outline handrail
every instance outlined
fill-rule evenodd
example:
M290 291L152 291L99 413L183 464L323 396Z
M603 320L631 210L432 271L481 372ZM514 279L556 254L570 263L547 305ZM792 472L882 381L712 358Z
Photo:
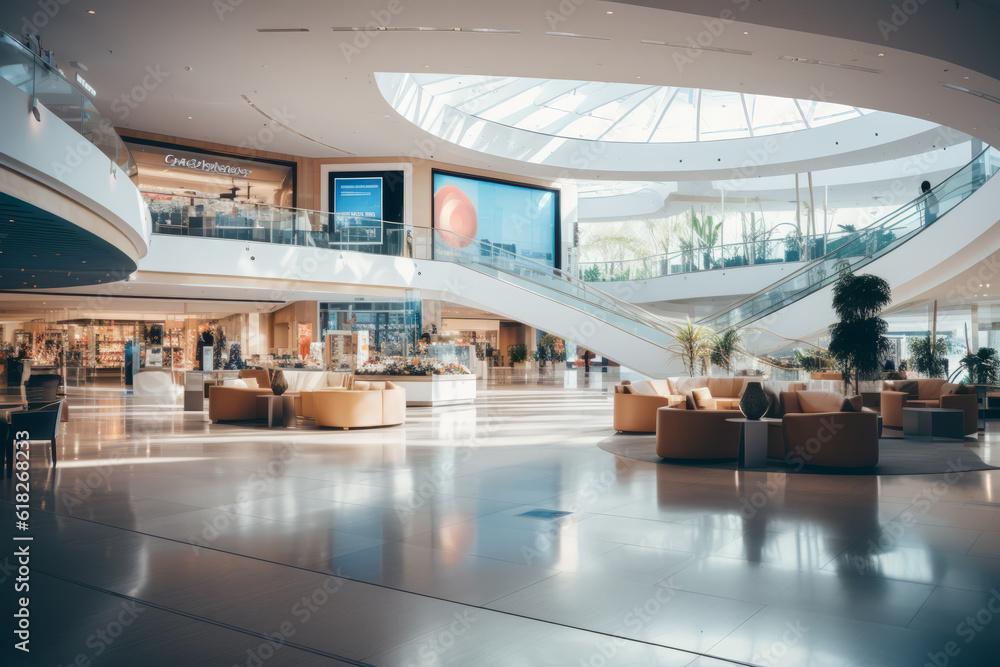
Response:
M568 285L591 297L593 303L613 312L625 312L635 319L661 333L669 335L666 325L666 320L640 307L615 297L584 282L561 270L533 259L518 255L496 245L463 236L454 232L434 229L435 241L435 259L456 262L465 258L470 264L482 264L512 273L502 266L497 267L495 262L476 261L477 258L503 259L539 274L557 279L553 282L540 283L519 273L519 277L551 289L555 289L576 298L580 298L578 294L572 294L558 287ZM479 249L479 253L454 252L455 248L441 238L460 239L465 242L463 248L474 246Z
M0 29L0 77L27 93L102 152L125 172L130 177L137 173L137 166L129 150L115 130L114 125L102 116L84 90L71 81L56 67L6 32Z
M953 208L979 189L1000 168L1000 152L987 146L983 151L927 194L922 195L884 217L880 223L861 230L851 242L821 257L750 296L700 321L717 331L743 327L761 317L787 306L833 282L844 267L854 269L864 265L905 243L945 215ZM784 294L781 287L795 285L796 281L805 282ZM932 212L930 207L935 205L939 210Z

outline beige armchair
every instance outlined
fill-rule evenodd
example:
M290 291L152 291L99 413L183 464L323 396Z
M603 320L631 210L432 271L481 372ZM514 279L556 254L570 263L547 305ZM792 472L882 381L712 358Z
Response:
M345 430L350 428L397 425L405 422L406 397L405 390L390 382L358 382L359 387L354 389L337 389L303 392L303 405L306 405L305 395L310 395L309 400L313 418L317 426L344 428Z
M272 395L271 388L255 389L238 387L210 386L209 391L209 419L214 422L252 420L266 417L266 415L258 416L256 405L256 397L262 395Z
M975 387L969 386L962 390L959 385L950 383L942 379L917 379L909 380L884 381L880 399L884 427L902 429L902 408L930 408L959 409L964 411L964 433L968 435L978 433L978 400ZM955 393L961 390L965 393Z
M613 400L613 428L619 432L656 432L657 410L662 407L684 407L685 397L673 393L673 388L669 380L651 380L628 385L616 385Z
M845 397L834 392L799 391L782 393L785 412L781 422L787 462L791 464L836 467L869 467L877 465L879 460L878 415L874 411L860 407L860 396L855 399L859 411L844 411Z

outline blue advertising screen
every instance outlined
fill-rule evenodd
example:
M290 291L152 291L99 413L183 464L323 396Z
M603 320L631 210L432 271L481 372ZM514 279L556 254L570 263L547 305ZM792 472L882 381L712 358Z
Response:
M369 177L367 178L334 178L334 213L338 214L338 219L363 218L382 220L383 216L382 177Z
M488 255L497 248L553 267L557 266L559 203L558 191L494 181L435 171L433 175L435 246L436 256L460 254L474 260L476 256Z

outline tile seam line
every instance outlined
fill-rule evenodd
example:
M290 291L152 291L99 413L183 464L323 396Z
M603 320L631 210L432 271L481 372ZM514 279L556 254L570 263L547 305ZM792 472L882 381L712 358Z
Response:
M101 588L91 584L41 569L32 567L32 570L46 575L64 582L80 586L101 593L109 595L168 613L180 616L254 637L260 638L266 642L274 643L274 637L270 635L184 611L108 589ZM279 645L294 648L323 657L338 660L359 667L374 667L373 665L294 642L284 639Z
M310 570L304 567L280 563L262 558L230 552L208 546L198 548L205 549L219 553L301 571L340 579L360 584L470 608L504 615L607 637L611 639L621 639L639 644L676 651L698 657L718 660L745 667L758 667L754 663L742 662L692 650L657 643L646 640L629 638L603 631L584 628L568 624L533 617L512 612L494 609L481 605L458 602L448 599L384 585L364 581L344 576ZM181 540L154 535L137 530L119 527L93 520L61 514L38 508L32 508L56 516L62 516L119 530L192 547L196 546ZM100 591L106 590L40 569L39 572ZM144 604L157 605L108 590L108 593ZM267 638L252 631L239 630L246 633ZM370 665L354 662L363 667L371 667ZM177 614L188 615L187 612L176 611ZM4 504L12 505L8 501L2 500ZM164 610L171 611L169 607L163 607Z

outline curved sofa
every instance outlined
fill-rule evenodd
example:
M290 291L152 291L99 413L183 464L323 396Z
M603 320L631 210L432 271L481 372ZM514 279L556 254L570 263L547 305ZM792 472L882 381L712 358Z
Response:
M880 400L884 426L902 430L902 408L935 408L964 410L964 434L969 435L978 433L978 397L974 386L963 387L940 379L916 379L910 380L883 381Z
M740 413L729 410L690 410L663 406L656 411L656 454L662 458L673 459L734 459L738 457L741 427L739 423L727 422L727 419L738 417Z
M369 383L368 388L350 389L324 390L312 392L302 392L304 401L307 394L310 394L311 412L316 426L348 429L352 428L397 425L405 423L406 391L390 382L385 382L383 387L378 383Z
M698 388L708 388L717 409L738 411L740 398L747 384L751 382L762 382L761 378L752 376L742 377L689 377L642 381L631 384L616 385L614 394L613 429L619 432L651 433L657 430L657 409L664 407L674 407L682 409L700 410L690 397L691 392ZM806 383L765 381L766 385L776 392L791 390L805 390ZM780 405L775 407L780 412Z

